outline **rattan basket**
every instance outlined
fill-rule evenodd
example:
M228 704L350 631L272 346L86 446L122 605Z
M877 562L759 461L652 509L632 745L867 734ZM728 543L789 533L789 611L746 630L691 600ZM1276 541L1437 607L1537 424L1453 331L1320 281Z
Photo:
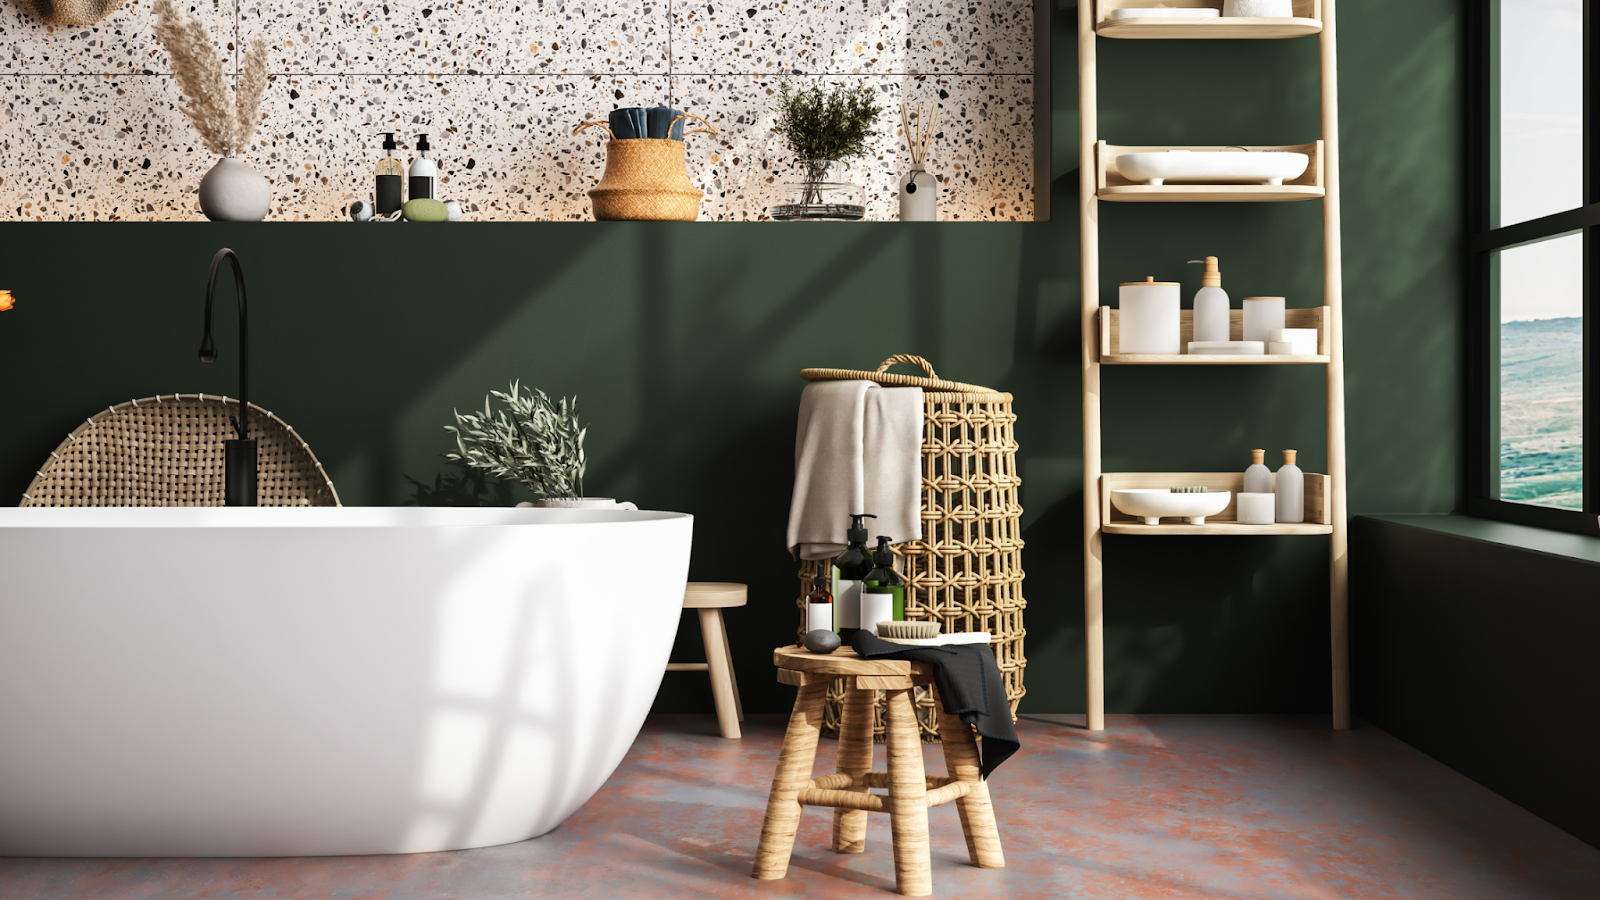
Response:
M23 0L27 5L31 7L40 20L48 24L76 26L92 25L104 19L123 4L125 0Z
M613 139L606 143L607 158L601 181L589 192L596 221L696 221L703 192L694 186L687 175L686 142L667 138ZM573 133L595 126L611 130L602 122L584 122ZM717 134L708 128L686 132L686 134ZM686 113L674 119L672 125L684 118L700 118Z
M239 401L211 394L161 395L114 405L84 421L53 451L24 494L20 506L220 506L224 504L224 440L236 437L232 417L238 414ZM273 414L251 404L250 436L257 441L259 506L340 506L337 491L305 441L287 424Z
M1023 677L1025 667L1021 549L1020 503L1012 395L983 387L939 379L930 363L918 356L896 355L871 372L831 369L805 369L800 376L807 381L866 379L889 385L923 387L925 415L922 455L922 539L896 545L908 583L905 607L907 621L940 621L943 632L986 631L992 633L992 647L1003 676L1013 715L1025 691ZM919 688L916 699L917 715L924 740L938 740L938 717L930 694ZM824 731L837 736L843 701L843 684L836 681L829 691L824 717ZM804 605L818 562L805 561L800 566L800 633L804 627ZM886 371L898 362L922 366L928 377L893 374ZM881 742L885 734L881 696L875 720L875 738Z

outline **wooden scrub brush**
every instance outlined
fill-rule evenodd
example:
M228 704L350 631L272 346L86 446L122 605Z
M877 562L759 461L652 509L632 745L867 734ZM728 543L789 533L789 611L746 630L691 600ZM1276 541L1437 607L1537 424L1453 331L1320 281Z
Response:
M929 640L938 637L941 623L932 621L884 621L876 624L877 636L886 640Z

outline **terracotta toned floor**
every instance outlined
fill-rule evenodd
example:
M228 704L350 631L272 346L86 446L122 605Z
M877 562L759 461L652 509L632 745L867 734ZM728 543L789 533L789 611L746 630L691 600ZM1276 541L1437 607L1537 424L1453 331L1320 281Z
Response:
M1449 898L1594 898L1600 895L1600 850L1587 846L1369 725L1338 735L1321 718L1266 716L1112 716L1109 731L1093 735L1076 726L1082 717L1029 716L1019 722L1024 748L991 781L1008 869L970 869L953 806L932 811L935 896L973 898ZM149 898L468 900L561 897L612 898L885 897L894 884L886 817L873 816L867 854L846 856L828 851L828 811L807 812L787 880L761 883L748 877L783 717L756 717L742 742L722 741L709 717L653 717L624 763L603 790L559 829L537 840L480 850L410 856L277 859L0 859L0 899ZM930 768L943 772L939 749L928 747ZM825 740L818 767L831 760L832 742Z

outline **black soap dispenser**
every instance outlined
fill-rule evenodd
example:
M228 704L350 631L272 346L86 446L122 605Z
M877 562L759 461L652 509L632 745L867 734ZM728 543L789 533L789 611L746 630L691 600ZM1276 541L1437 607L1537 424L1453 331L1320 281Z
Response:
M392 152L399 147L394 140L394 132L386 132L382 147L385 152L384 158L379 161L376 171L376 215L381 216L388 216L400 210L403 204L403 185L405 172L401 162L393 157Z
M877 623L884 621L905 621L905 579L894 569L895 555L890 546L892 538L886 535L878 535L878 548L873 553L874 567L864 580L862 590L861 617L862 627L876 633Z
M847 549L833 560L837 575L837 580L833 587L838 621L838 630L843 640L848 643L856 630L861 627L861 594L863 582L873 567L871 556L865 544L868 538L868 531L864 518L877 518L871 514L851 514L851 524L847 532Z

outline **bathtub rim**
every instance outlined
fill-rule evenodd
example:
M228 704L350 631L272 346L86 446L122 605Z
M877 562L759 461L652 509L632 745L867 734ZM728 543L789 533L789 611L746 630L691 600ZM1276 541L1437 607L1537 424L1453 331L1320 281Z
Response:
M693 518L689 513L653 510L564 509L496 507L344 507L0 507L0 530L31 528L266 528L282 527L339 529L350 528L460 528L561 527L592 525L642 525Z

